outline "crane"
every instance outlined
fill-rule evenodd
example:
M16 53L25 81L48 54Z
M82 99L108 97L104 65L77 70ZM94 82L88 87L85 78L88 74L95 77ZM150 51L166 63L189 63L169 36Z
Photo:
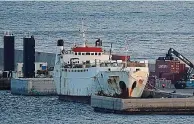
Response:
M166 53L166 58L171 60L173 58L172 55L173 54L181 60L190 67L186 74L186 76L183 81L177 81L175 84L175 88L179 89L183 89L187 87L194 87L194 81L192 81L191 76L192 73L194 68L194 64L181 54L174 49L172 48L171 47L168 51L167 55Z

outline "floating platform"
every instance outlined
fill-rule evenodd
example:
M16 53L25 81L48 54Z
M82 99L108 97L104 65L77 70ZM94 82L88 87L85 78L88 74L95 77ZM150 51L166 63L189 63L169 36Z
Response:
M140 99L126 99L109 97L101 96L92 96L91 99L91 105L94 109L94 111L99 112L111 113L124 114L186 114L193 115L194 113L194 99L193 97L187 98L160 98Z
M44 95L54 95L58 94L56 92L56 88L53 78L18 78L16 79L11 79L11 92L12 94L23 95L30 95L34 96L35 94L35 96Z
M10 79L11 78L0 78L0 90L10 90L10 83L11 85L10 81L11 82Z

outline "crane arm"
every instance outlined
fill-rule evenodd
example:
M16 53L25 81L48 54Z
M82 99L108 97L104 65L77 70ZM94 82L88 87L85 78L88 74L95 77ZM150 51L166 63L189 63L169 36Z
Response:
M172 57L172 53L173 54L185 63L190 67L190 68L187 73L187 80L189 78L194 68L194 66L192 62L191 62L185 57L178 52L174 49L172 48L171 47L168 51L168 55L167 53L166 57Z

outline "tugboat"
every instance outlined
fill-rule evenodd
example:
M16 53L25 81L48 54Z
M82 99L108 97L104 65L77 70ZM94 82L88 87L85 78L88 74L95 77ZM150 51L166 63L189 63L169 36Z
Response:
M90 103L91 95L100 94L112 96L116 94L118 96L133 97L141 97L141 95L147 82L148 77L149 75L148 62L147 60L139 62L135 62L127 61L127 55L125 61L119 60L111 60L112 56L111 52L108 53L103 50L102 45L102 40L98 39L95 43L95 46L91 46L87 44L84 31L82 31L84 41L83 46L79 46L75 45L70 49L64 49L64 42L62 39L58 40L57 45L57 50L55 63L54 70L54 80L56 84L57 93L60 100L70 101L75 102ZM118 90L114 90L115 87ZM108 88L108 86L112 86ZM111 88L112 90L108 90Z

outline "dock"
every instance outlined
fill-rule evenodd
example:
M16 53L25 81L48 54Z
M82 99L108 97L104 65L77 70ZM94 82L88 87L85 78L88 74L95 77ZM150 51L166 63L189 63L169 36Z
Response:
M128 99L117 98L101 96L92 96L91 99L91 105L94 109L94 111L99 112L111 113L122 114L164 114L183 115L181 114L193 115L194 113L194 99L193 97L187 98L160 98L142 99L138 98Z
M0 90L10 90L11 85L10 87L11 84L10 81L10 78L0 78Z
M53 78L18 78L14 79L11 79L11 93L16 95L20 95L37 96L43 96L56 95L56 88Z
M142 98L185 98L192 97L193 95L193 91L194 89L167 89L157 90L147 89L149 90L144 90L143 95L142 93Z

